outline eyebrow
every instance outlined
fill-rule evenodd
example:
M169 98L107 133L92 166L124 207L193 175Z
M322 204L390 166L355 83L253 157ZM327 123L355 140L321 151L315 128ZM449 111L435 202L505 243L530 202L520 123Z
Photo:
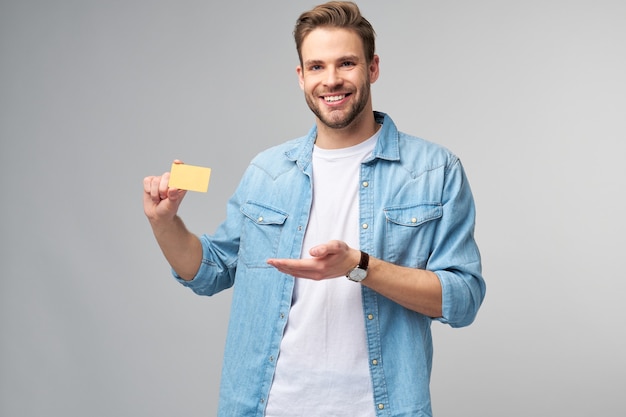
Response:
M361 61L357 55L350 54L352 55L346 55L339 58L335 61L339 62L352 61L357 62ZM305 66L322 65L326 62L322 60L312 59L313 60L308 60L304 62Z

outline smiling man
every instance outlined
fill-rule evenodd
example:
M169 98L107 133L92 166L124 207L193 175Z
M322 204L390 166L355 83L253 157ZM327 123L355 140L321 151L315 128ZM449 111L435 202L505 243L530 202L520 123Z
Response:
M366 57L361 40L357 34L348 30L330 27L321 27L308 33L300 48L302 64L297 68L301 88L304 90L306 101L318 120L318 137L323 129L325 134L334 135L340 132L348 140L358 135L354 128L365 127L371 131L363 133L373 133L376 124L373 117L370 90L370 84L375 82L378 77L378 56ZM339 142L337 147L346 147L345 143Z
M379 78L379 58L375 53L374 30L353 2L329 2L300 15L294 33L300 63L296 72L307 103L317 119L308 134L263 152L252 161L228 205L227 217L214 234L198 237L187 230L177 212L185 192L168 187L169 173L144 179L144 209L160 247L179 281L199 294L210 295L233 286L233 297L220 392L219 417L432 416L429 387L432 359L431 323L434 319L458 328L472 323L485 295L479 251L474 240L474 202L460 159L442 147L398 131L390 116L373 110L370 86Z

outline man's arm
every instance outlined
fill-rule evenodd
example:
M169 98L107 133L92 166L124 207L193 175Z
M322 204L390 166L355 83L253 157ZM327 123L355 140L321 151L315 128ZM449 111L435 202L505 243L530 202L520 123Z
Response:
M188 231L182 220L177 214L178 208L186 193L182 190L173 189L168 187L169 173L165 173L161 176L151 176L144 178L144 195L143 200L145 213L149 221L156 239L165 257L175 272L184 280L192 280L199 269L202 259L202 247L198 237Z
M436 274L430 271L399 266L371 257L367 277L360 283L396 302L406 308L434 318L442 317L442 286ZM332 241L313 247L310 252L313 258L307 259L269 259L268 263L284 273L297 277L319 280L344 276L347 272L358 264L360 259L360 251L349 247L346 243L339 241Z
M442 288L440 280L434 272L426 270L399 266L370 256L368 276L360 283L408 309L412 310L433 318L438 318L442 316ZM356 252L360 257L360 252Z

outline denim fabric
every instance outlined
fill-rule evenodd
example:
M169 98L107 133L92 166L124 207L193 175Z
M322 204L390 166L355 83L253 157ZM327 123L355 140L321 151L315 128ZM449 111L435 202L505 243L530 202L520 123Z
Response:
M299 258L310 211L312 195L311 158L317 130L314 126L308 135L269 149L253 159L228 205L226 219L212 236L202 235L203 262L193 281L179 281L200 295L211 295L233 286L232 305L221 379L219 417L263 417L283 332L289 314L294 280L266 264L268 258ZM380 137L371 158L362 164L360 182L360 248L378 258L400 265L431 270L439 276L443 290L443 317L436 319L453 327L468 326L474 319L485 295L485 284L481 274L480 254L474 239L475 209L470 187L459 159L441 146L399 132L388 115L375 112L376 121L383 125ZM432 415L429 386L432 360L431 318L406 309L362 285L363 323L366 329L374 394L373 405L379 417L411 417Z

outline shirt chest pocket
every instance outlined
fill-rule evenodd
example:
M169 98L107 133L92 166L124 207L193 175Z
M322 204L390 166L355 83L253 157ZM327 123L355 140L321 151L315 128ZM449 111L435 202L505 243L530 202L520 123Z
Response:
M278 209L265 204L250 201L241 206L240 210L244 217L241 235L239 261L244 263L247 267L254 268L262 268L269 267L266 262L269 258L276 257L278 252L281 237L288 214Z
M385 221L385 240L386 260L401 265L421 268L425 266L430 254L437 219L441 218L443 211L441 203L420 203L396 207L389 207L384 209Z

